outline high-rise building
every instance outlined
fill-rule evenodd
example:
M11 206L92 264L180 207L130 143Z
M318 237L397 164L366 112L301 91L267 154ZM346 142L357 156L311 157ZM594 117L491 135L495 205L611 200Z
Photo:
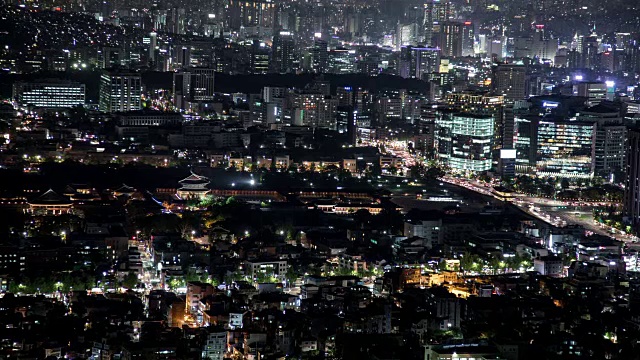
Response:
M353 107L354 103L354 92L352 87L348 86L340 86L336 88L336 93L338 100L338 105L340 106L344 106Z
M540 60L548 60L553 61L558 51L558 39L549 39L545 38L544 27L543 25L536 25L536 30L532 37L516 37L514 40L514 58L536 58Z
M457 57L462 56L463 42L463 24L451 21L446 21L440 25L440 30L438 37L437 45L441 50L443 56L450 57Z
M320 37L316 37L314 40L314 43L312 51L312 61L313 71L317 73L326 73L328 66L328 45L326 40L324 40Z
M157 33L155 32L151 32L149 36L149 42L148 47L149 45L148 52L148 59L149 63L155 64L156 60L157 37Z
M495 93L499 95L504 95L506 101L512 102L514 101L526 99L526 89L525 85L526 73L526 68L521 65L502 64L494 67L493 70L492 87Z
M185 30L187 21L186 16L186 10L183 8L172 8L169 12L167 19L167 27L171 33L180 34L185 34Z
M276 21L276 3L269 0L229 0L227 7L227 22L232 30L238 30L242 27L253 27L258 26L266 28L274 28Z
M549 176L571 178L589 178L593 176L594 170L594 137L596 128L594 122L541 120L538 127L536 173L540 176Z
M516 154L514 138L515 132L515 118L514 105L509 103L503 107L502 126L500 130L502 132L500 140L502 142L500 146L498 159L499 170L503 177L504 178L509 178L515 176L516 158Z
M587 122L595 122L594 157L594 168L595 174L608 179L620 180L625 167L625 143L627 136L627 127L623 123L623 119L618 111L601 104L581 111L577 116L577 120Z
M249 69L252 74L264 74L268 73L270 64L270 55L269 50L264 43L261 43L255 40L251 47L250 62L250 69Z
M474 26L471 21L465 21L462 25L462 56L466 57L475 55L474 47L475 43L475 37Z
M438 48L405 46L401 49L399 70L400 76L407 78L424 79L426 74L438 72L440 64L440 49Z
M174 73L173 82L174 104L181 110L192 109L193 105L199 103L208 103L213 102L215 95L214 91L215 79L215 73L214 69L204 68L188 68Z
M625 215L636 231L640 223L640 129L633 129L628 131L628 139L626 145L626 174L624 200L624 215Z
M294 94L293 101L294 108L298 111L299 115L295 118L299 120L299 123L295 123L295 125L301 125L305 126L318 127L319 123L319 110L325 98L324 94L316 93L303 93L299 94Z
M338 106L336 113L336 129L338 133L342 134L346 134L349 143L355 146L356 142L356 130L357 126L356 121L357 111L355 111L353 107L349 106Z
M529 116L515 116L515 144L514 144L516 151L516 172L528 174L529 173L533 173L535 168L537 152L538 128L540 118L536 115Z
M428 0L425 5L424 18L423 17L424 40L427 45L434 45L434 25L444 23L453 17L452 5L449 0Z
M99 109L103 112L122 112L141 109L141 103L142 87L140 74L121 72L116 71L107 73L101 76L99 94Z
M317 111L317 127L320 128L332 130L336 131L336 110L338 106L338 99L334 97L329 96L325 96L319 100Z
M21 106L32 106L38 108L69 108L79 106L83 106L85 102L85 85L80 83L75 82L51 79L50 80L35 82L16 82L13 86L13 97Z
M98 52L98 61L102 69L107 69L116 68L122 66L124 58L124 50L120 48L116 47L101 47Z
M355 50L348 49L342 48L337 48L329 51L329 62L330 72L336 74L345 74L354 73L356 68L356 59Z
M509 124L505 125L504 109L505 97L501 95L493 95L485 93L479 93L465 92L463 93L451 93L446 95L446 103L456 111L473 114L488 115L492 116L495 122L494 127L494 138L492 143L494 155L498 156L498 150L504 147L503 138L505 134L505 130L513 129L513 125ZM506 146L510 148L510 144L508 138Z
M452 115L445 126L446 136L439 137L439 142L449 142L449 144L440 144L439 149L441 152L439 157L449 166L454 170L479 172L477 171L486 171L492 169L492 152L495 126L495 120L493 116L489 115L485 115L464 113L460 113Z
M398 24L396 28L395 43L396 50L400 50L400 47L420 42L419 35L420 31L420 27L415 23L411 23L406 25Z
M376 105L376 109L378 124L384 124L390 121L396 120L400 120L402 118L403 108L403 101L402 97L398 96L383 96L377 99Z
M294 72L295 68L294 65L296 61L296 56L295 52L296 48L295 43L295 39L293 33L289 31L281 31L275 35L273 40L272 55L272 61L273 71L279 73L289 73Z
M282 99L286 96L287 92L287 88L283 87L264 86L263 91L263 98L265 102L270 103L276 101L276 99Z
M599 82L581 82L573 85L573 96L578 96L587 98L586 105L590 107L598 104L607 98L607 87L605 83Z

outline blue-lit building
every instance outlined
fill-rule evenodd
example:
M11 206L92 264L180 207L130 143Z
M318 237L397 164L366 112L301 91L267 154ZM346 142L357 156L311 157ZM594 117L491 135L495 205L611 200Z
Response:
M438 145L439 157L441 161L452 168L453 170L478 172L490 170L492 167L492 151L495 127L495 118L491 115L470 114L464 113L459 113L451 116L449 120L438 121L439 126Z

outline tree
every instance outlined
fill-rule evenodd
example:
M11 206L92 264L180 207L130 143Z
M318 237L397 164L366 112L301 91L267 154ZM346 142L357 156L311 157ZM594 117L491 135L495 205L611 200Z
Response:
M438 270L441 271L446 271L448 270L447 263L446 261L441 261L438 265Z
M564 178L561 181L561 188L565 190L569 188L570 187L570 183L568 179Z
M483 173L478 176L478 180L480 180L482 182L489 183L491 180L491 178L487 173Z
M460 260L460 267L463 272L464 273L468 273L467 272L476 270L481 262L481 261L478 255L469 253L470 252L465 252L462 256Z
M425 166L421 163L417 163L409 167L409 172L410 176L414 179L418 179L424 176L424 174L426 170Z
M431 166L426 170L425 175L424 173L425 178L429 179L434 180L441 177L445 175L445 173L444 169L438 166Z
M122 286L128 289L132 289L136 287L138 284L138 279L136 274L132 272L129 272L124 278L122 282Z
M186 283L184 279L182 278L174 277L169 280L168 285L171 291L172 290L173 291L179 288L187 286L186 285Z
M299 275L295 269L291 266L289 266L286 273L285 274L285 278L289 287L298 279Z
M338 276L341 276L352 275L353 273L351 269L342 267L338 267L338 268L334 270L334 274Z
M274 273L265 271L265 272L260 271L256 273L255 277L255 281L258 283L270 283L275 282Z
M499 258L493 256L489 262L489 266L493 273L494 276L502 266L502 262L503 263Z

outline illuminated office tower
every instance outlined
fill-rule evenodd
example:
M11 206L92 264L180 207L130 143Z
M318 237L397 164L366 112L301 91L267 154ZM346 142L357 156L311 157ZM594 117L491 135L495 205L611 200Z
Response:
M449 133L450 146L445 147L450 153L446 155L447 161L446 162L453 170L478 172L492 169L492 146L495 130L494 125L495 121L493 116L476 114L458 113L451 116Z
M451 93L447 95L445 99L447 104L456 111L467 113L492 116L495 122L494 127L494 137L492 144L495 154L493 155L498 155L498 150L504 147L503 140L505 136L505 130L513 129L513 125L505 124L504 107L505 101L505 97L501 95L494 95L486 93L481 93L465 92L463 93ZM511 149L512 143L507 140L507 147ZM513 136L513 131L505 137Z
M141 78L140 74L121 72L111 72L101 75L99 94L99 109L103 112L123 112L141 109L141 99L142 91Z
M264 74L268 73L270 64L270 52L268 48L264 43L254 40L254 41L251 47L249 66L250 73L255 74Z
M354 103L354 92L352 87L348 86L339 86L336 90L336 95L338 99L338 106L342 106L353 107Z
M342 48L337 48L329 51L329 64L330 72L336 74L345 74L354 73L356 69L356 54L355 50Z
M215 95L214 91L215 81L215 73L214 69L204 68L188 68L173 74L173 84L174 102L175 106L182 110L191 109L193 104L213 102Z
M349 144L356 145L356 130L357 126L356 122L357 112L353 107L349 106L338 106L336 110L336 131L341 134L346 134Z
M589 178L593 176L594 170L594 160L593 162L595 125L593 122L541 120L538 127L536 172L538 176L549 176L571 178Z
M581 82L573 85L573 96L578 96L587 98L587 102L586 105L590 107L598 104L607 98L607 84L600 82Z
M577 120L587 122L591 122L595 123L594 153L594 173L605 178L605 179L620 180L625 163L625 143L627 136L627 128L618 110L601 104L582 110L577 115Z
M520 173L533 173L535 168L537 152L538 129L540 118L536 115L529 115L525 116L515 116L515 144L514 144L516 151L516 171Z
M69 108L79 106L83 106L85 102L85 85L76 82L56 80L47 80L49 81L29 82L18 82L13 85L13 97L21 106L32 106L38 108Z

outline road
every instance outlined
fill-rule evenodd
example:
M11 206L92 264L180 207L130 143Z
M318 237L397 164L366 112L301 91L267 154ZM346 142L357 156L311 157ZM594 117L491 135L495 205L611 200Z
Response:
M513 200L507 200L527 213L551 225L558 227L564 227L568 225L581 225L588 231L598 234L614 238L623 242L637 241L637 237L617 232L613 233L613 229L604 225L594 223L592 212L593 208L601 205L599 204L584 204L580 206L575 206L568 202L547 198L527 196L516 194ZM476 181L454 178L446 175L442 180L452 184L457 185L484 195L495 197L488 185Z
M564 227L570 225L581 225L588 231L627 242L638 242L638 237L621 233L610 227L603 224L596 224L593 219L592 211L594 207L602 206L603 204L576 203L540 197L534 197L521 194L515 194L514 198L506 200L519 208L526 213L555 227ZM491 185L475 180L461 179L446 175L440 181L468 189L477 193L503 201L496 196ZM388 154L400 157L404 160L405 166L421 161L403 147L401 142L387 144L386 149ZM607 202L606 206L615 205Z

